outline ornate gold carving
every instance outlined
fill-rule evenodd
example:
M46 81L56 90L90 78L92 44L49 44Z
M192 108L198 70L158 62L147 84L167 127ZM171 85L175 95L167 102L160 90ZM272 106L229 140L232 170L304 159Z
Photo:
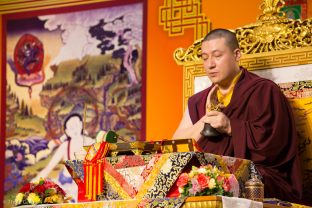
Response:
M255 23L233 30L236 34L243 54L254 54L273 51L278 51L290 49L302 48L312 46L312 19L307 19L303 21L299 20L294 20L286 18L284 13L280 11L281 7L285 4L283 0L264 0L260 7L264 13L260 15ZM202 38L196 41L187 49L178 48L174 53L174 58L179 65L191 65L197 63L201 55L201 44Z
M202 64L198 64L196 65L188 66L184 67L183 74L183 96L184 100L183 101L183 108L184 110L187 105L188 99L190 96L194 94L194 81L195 77L202 76L206 76L205 71Z
M247 55L243 56L243 57L240 62L240 65L248 69L249 70L259 70L264 69L281 67L306 64L311 64L312 62L312 51L310 47L305 47L307 48L302 48L294 49L283 51L277 51L265 53Z
M274 68L290 66L306 64L312 64L312 51L310 47L294 49L287 51L279 51L263 53L253 54L247 54L243 56L239 64L249 70L259 70L271 68ZM195 87L194 81L196 77L206 76L205 70L204 70L201 58L199 61L190 62L193 64L184 64L183 71L183 110L187 106L188 98L194 94L194 85Z
M263 10L263 14L259 16L257 22L243 27L235 30L236 35L239 41L241 50L245 54L251 54L263 52L276 51L288 49L299 48L308 46L312 46L312 42L311 38L312 34L311 27L312 19L308 19L303 21L299 20L295 20L289 19L285 17L285 13L280 11L281 7L285 4L283 0L264 0L260 8L264 9Z
M259 20L265 21L281 22L278 20L282 20L283 21L285 14L279 10L285 5L285 4L284 0L264 0L260 6L261 7L259 8L263 10L263 14L258 17Z
M164 0L164 5L159 8L159 24L164 26L164 30L169 32L169 36L176 36L184 34L184 29L189 28L194 28L194 40L198 39L204 36L210 29L210 21L202 12L202 7L201 0Z
M144 151L136 149L132 149L131 151L136 155L142 155L142 152Z
M280 67L312 63L312 52L311 48L312 44L312 19L308 19L303 21L287 19L284 13L280 11L281 7L284 5L284 1L278 0L264 0L260 7L263 11L256 22L232 31L236 33L242 50L243 55L240 64L249 70L256 70ZM187 105L187 101L190 96L194 94L194 83L195 77L206 76L205 72L202 65L203 63L201 59L201 45L202 39L197 39L188 49L178 48L174 53L174 58L178 65L183 65L183 110Z
M182 48L179 48L175 50L174 54L174 58L176 62L180 65L191 65L199 61L201 61L201 45L202 39L199 39L194 42L192 46L191 46L186 50Z

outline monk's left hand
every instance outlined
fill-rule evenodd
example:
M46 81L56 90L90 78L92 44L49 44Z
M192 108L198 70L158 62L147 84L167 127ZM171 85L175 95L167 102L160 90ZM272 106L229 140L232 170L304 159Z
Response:
M205 123L209 123L213 128L217 129L218 132L223 133L229 135L231 135L231 127L229 118L223 113L221 112L215 111L211 111L206 114L206 118L203 120Z

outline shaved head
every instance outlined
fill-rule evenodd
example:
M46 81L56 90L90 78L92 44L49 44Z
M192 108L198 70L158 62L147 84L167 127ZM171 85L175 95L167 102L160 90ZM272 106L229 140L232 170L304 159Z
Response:
M228 30L224 29L215 29L211 31L204 37L203 42L211 40L220 38L224 38L227 45L231 50L235 50L235 49L239 48L238 40L237 39L235 33L232 32Z

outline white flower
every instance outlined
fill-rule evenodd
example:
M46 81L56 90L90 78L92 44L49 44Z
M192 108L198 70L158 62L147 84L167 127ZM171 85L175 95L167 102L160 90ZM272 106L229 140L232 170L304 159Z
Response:
M208 189L212 189L216 187L216 183L214 178L211 178L209 181L208 187L210 188Z
M178 188L179 193L183 193L184 191L185 190L181 187Z
M198 171L199 175L200 173L205 174L207 173L207 170L204 168L199 168Z

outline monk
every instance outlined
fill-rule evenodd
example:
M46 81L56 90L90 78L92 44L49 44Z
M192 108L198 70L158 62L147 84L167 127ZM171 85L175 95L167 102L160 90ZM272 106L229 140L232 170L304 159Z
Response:
M239 61L241 57L241 52L235 34L225 29L218 29L211 31L202 41L202 57L206 73L213 85L189 98L187 107L179 126L172 138L195 138L203 151L220 155L230 156L252 160L263 177L263 182L265 186L265 197L273 197L292 202L300 202L302 185L299 160L297 150L297 136L291 108L286 98L274 82L260 77L239 66ZM220 136L210 137L200 135L205 123L208 123L219 132Z

